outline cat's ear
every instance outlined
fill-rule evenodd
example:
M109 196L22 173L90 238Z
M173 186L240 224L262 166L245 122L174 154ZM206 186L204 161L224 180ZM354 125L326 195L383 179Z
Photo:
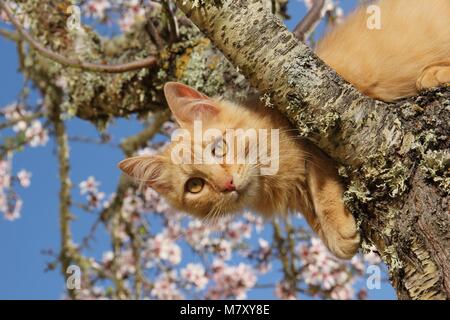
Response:
M182 126L191 125L196 120L204 121L215 117L219 113L220 109L216 102L212 99L196 90L186 85L175 82L167 82L164 87L164 91L166 99L171 110L178 123Z
M152 156L145 155L147 156L137 156L125 159L118 164L118 167L126 174L135 179L140 183L140 187L147 186L152 188L161 193L169 191L170 187L170 184L164 181L163 172L168 169L164 167L167 165L167 164L164 158L158 155Z

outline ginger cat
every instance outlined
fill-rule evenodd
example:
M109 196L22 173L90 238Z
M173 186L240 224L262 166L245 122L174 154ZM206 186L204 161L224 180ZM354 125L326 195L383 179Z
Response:
M337 26L320 41L316 49L316 54L346 80L356 86L360 91L373 98L389 102L401 98L415 95L421 90L426 89L450 82L450 0L381 0L372 3L379 7L380 17L380 29L368 29L367 22L371 14L367 12L367 5L361 7L351 14L342 24Z
M278 170L273 174L262 174L262 162L251 163L229 162L221 163L174 163L173 152L179 146L179 142L173 142L158 155L132 157L121 162L119 166L124 172L158 191L176 208L206 220L240 212L245 209L253 210L267 217L292 212L301 212L311 227L320 237L332 253L341 258L349 259L357 252L360 239L354 217L345 207L342 199L343 190L334 161L306 139L298 137L287 121L275 110L255 105L241 105L218 98L210 98L192 88L179 83L170 82L165 85L164 90L168 104L181 128L187 130L191 137L195 136L195 122L201 121L203 135L211 128L218 129L222 136L219 140L202 141L199 149L195 149L193 141L187 143L194 150L190 158L194 160L208 154L214 158L225 158L243 138L236 134L227 141L223 138L227 129L280 129L277 149L273 156L274 144L266 145L270 161L277 163ZM366 25L368 17L365 6L358 9L342 24L327 34L317 47L318 56L361 91L374 98L389 101L416 94L420 90L436 86L450 81L450 0L382 0L376 3L381 8L381 30L369 30ZM254 154L256 150L245 140L245 155Z
M257 146L251 144L236 132L227 142L224 138L227 129L260 130L279 129L278 140L266 144L270 162L276 162L277 171L272 174L262 174L262 163L241 162L236 161L206 164L202 162L175 163L173 159L173 151L180 146L179 142L172 141L164 151L158 155L133 157L120 162L119 166L124 172L151 187L164 196L173 207L197 217L206 220L240 212L246 209L258 212L266 217L291 212L301 212L311 227L321 238L332 253L341 258L350 259L356 252L359 246L359 236L353 215L345 208L342 198L343 190L334 162L318 148L304 138L299 138L286 119L275 110L260 105L244 106L218 98L210 98L192 88L179 83L170 82L165 85L164 90L168 104L181 128L186 129L191 138L195 136L195 121L201 121L203 135L210 129L218 129L220 134L219 140L201 141L201 150L195 150L190 139L187 144L192 147L193 155L189 160L200 158L206 153L222 159L233 149L238 150L233 145L245 141L245 155L255 154ZM272 152L276 146L278 152Z

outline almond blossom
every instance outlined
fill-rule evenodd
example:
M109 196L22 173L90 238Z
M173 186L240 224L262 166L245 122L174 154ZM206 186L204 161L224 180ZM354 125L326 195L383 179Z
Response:
M181 249L173 240L165 236L165 234L161 233L148 240L147 245L147 249L146 254L148 259L164 260L169 262L174 265L180 264L182 255L181 254Z
M196 288L200 290L205 288L208 283L209 280L207 276L204 268L202 264L197 264L189 263L186 267L181 270L181 277L185 279L186 280L188 284L192 284L196 286Z
M176 273L172 272L170 273L165 273L160 276L154 283L151 293L155 298L162 300L175 300L184 299L178 288L176 282L177 278Z
M100 19L104 19L106 15L106 11L111 8L111 4L109 0L92 0L88 1L84 4L83 9L85 12L87 16L89 16Z
M30 172L23 169L17 173L17 177L22 187L27 188L30 186L31 182L31 176L32 176L31 172Z
M207 295L208 296L215 299L220 298L230 298L230 297L241 300L246 298L248 290L252 288L256 284L257 278L252 267L244 263L240 263L236 266L230 266L220 261L216 261L213 265L213 272L214 270L213 279L215 284Z

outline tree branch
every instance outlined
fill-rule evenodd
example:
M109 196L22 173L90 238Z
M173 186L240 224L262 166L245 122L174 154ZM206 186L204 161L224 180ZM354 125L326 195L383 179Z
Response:
M128 63L113 65L107 65L85 62L83 62L78 59L68 58L45 47L32 37L17 20L14 16L10 8L4 0L0 0L0 6L5 12L11 22L16 28L21 37L29 43L31 47L43 56L60 64L69 67L77 68L92 72L115 73L121 73L138 70L144 68L154 67L157 63L156 58L152 56L144 59Z
M325 0L313 0L312 6L305 17L298 23L293 32L293 33L297 39L303 42L307 34L311 32L315 25L320 21L321 17L321 13L325 4Z
M146 14L147 23L146 24L146 30L147 32L150 36L152 40L155 44L159 51L163 50L164 46L164 43L160 36L158 31L152 21L150 16L148 12Z
M30 115L24 115L24 116L13 119L11 119L2 123L0 123L0 130L2 130L13 126L23 121L27 123L31 122L33 120L38 119L44 116L46 114L43 112L37 112Z
M8 39L12 41L18 42L21 38L19 34L15 32L13 32L0 28L0 36L4 36L3 37Z
M124 153L127 157L131 157L137 150L146 146L148 142L160 129L163 123L167 121L170 117L171 114L168 108L165 110L155 114L152 120L152 124L136 135L130 137L123 141L120 145Z
M174 43L178 38L179 36L178 23L174 12L171 10L169 0L162 0L163 7L166 14L168 21L169 19L170 33L170 44Z
M61 119L61 115L58 106L55 106L52 114L57 145L57 153L59 164L59 173L60 185L59 200L61 243L61 249L59 257L62 265L62 273L67 282L68 279L67 270L73 260L72 255L74 249L72 243L70 226L70 222L72 218L70 211L71 203L71 189L72 185L69 174L70 167L69 160L69 150L67 134L64 123ZM76 299L76 292L74 288L67 288L68 294L72 299Z

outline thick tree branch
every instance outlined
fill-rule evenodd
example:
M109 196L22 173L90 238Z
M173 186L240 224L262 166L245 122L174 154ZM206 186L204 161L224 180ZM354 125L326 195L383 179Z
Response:
M360 154L372 155L378 150L381 140L368 141L360 140L361 136L354 136L355 124L355 112L362 118L358 125L370 117L370 109L375 107L376 102L360 93L319 60L307 46L299 42L287 29L281 20L275 16L259 1L223 1L222 6L216 7L208 2L203 8L192 8L192 3L179 0L177 4L247 78L261 92L269 95L276 106L294 120L300 129L311 136L316 133L316 138L327 138L320 146L332 155L348 164L358 165L362 163ZM366 135L378 136L379 130L391 126L395 118L387 119L389 112L387 105L380 103L377 108L384 116L374 120L376 124L356 129L366 131ZM327 118L327 122L317 123L316 118ZM352 130L333 130L339 125ZM236 16L246 17L246 19L235 19ZM358 108L364 104L364 111ZM352 140L352 144L344 143ZM340 147L337 151L335 145Z

